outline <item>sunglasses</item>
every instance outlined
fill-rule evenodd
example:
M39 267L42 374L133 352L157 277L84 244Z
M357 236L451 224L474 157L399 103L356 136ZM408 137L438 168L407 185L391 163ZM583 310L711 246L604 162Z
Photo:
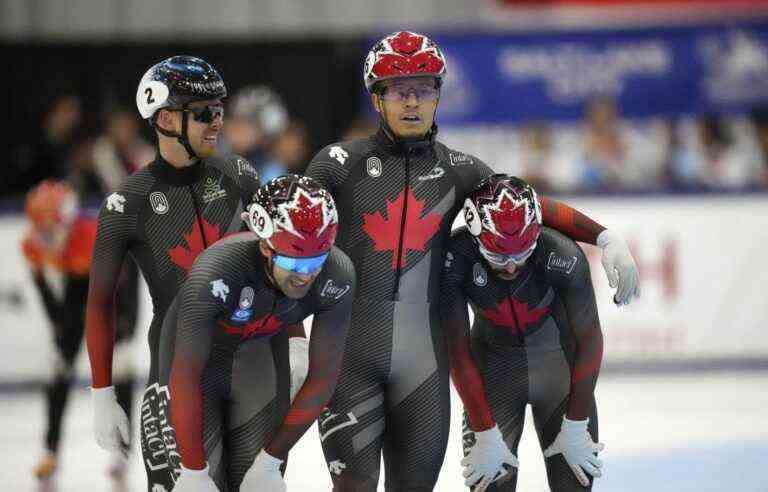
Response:
M489 251L480 243L478 243L479 250L482 256L491 264L500 267L505 267L511 263L517 267L522 267L525 263L534 252L536 246L536 242L526 251L517 255L496 253Z
M191 114L194 120L200 123L209 124L213 123L219 117L223 118L224 114L224 108L221 104L211 105L181 109L172 109L172 111L187 113Z
M292 257L280 255L276 253L273 256L274 260L274 264L280 268L294 273L307 275L312 274L321 269L329 254L328 252L321 255L313 257Z
M418 101L433 101L437 99L439 92L438 88L433 84L406 85L396 84L385 86L381 95L382 99L392 102L402 102L408 100L411 94L415 95Z

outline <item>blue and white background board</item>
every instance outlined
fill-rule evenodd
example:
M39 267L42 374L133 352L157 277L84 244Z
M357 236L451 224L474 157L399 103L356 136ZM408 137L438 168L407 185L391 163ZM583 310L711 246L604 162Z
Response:
M698 113L738 113L768 102L768 22L749 23L613 30L541 31L526 33L437 33L433 35L448 58L448 78L442 96L438 119L441 125L512 124L535 120L573 121L581 116L585 102L598 95L615 96L624 117L670 116Z

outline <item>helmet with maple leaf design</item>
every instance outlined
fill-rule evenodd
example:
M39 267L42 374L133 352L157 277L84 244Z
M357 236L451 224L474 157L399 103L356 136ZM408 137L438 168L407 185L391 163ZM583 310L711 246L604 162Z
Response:
M25 205L26 213L33 226L40 229L47 229L59 225L66 225L72 222L76 215L78 207L77 195L71 187L64 182L52 180L45 180L28 192Z
M503 255L525 255L535 248L541 230L542 218L539 200L533 187L522 179L502 174L494 174L482 180L465 201L463 212L465 221L470 232L476 239L481 247L491 253Z
M334 243L338 229L338 212L334 201L329 192L310 177L295 175L285 175L273 179L254 194L253 201L244 216L249 227L259 238L267 241L270 247L280 255L292 257L315 257L328 252Z
M363 77L366 88L369 92L373 92L375 84L381 81L394 78L418 76L435 76L439 85L446 73L446 60L442 52L436 43L424 35L407 31L398 31L384 37L371 48L365 60Z

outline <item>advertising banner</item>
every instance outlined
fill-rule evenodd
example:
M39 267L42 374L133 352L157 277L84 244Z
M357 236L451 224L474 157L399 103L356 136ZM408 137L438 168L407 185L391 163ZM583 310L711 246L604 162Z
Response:
M585 102L599 95L616 99L624 117L670 116L705 113L739 113L768 102L768 23L763 21L737 24L610 30L546 30L527 33L450 33L434 36L447 55L449 75L441 99L439 122L443 125L501 124L546 120L572 121L581 117Z
M768 197L721 197L703 196L658 198L569 198L568 203L623 234L629 243L640 269L642 296L627 307L616 307L612 302L612 290L608 285L597 248L584 245L590 264L605 341L605 363L718 359L768 358L768 307L764 286L768 284L768 267L762 261L763 244L768 244ZM0 383L43 379L51 366L52 346L49 325L18 245L24 229L23 217L0 216L0 233L6 240L0 243L0 270L4 273L0 290L0 325L4 333L0 356ZM142 374L147 372L146 332L151 316L151 303L144 289L136 343L136 360ZM86 357L82 357L78 366L79 377L89 378Z

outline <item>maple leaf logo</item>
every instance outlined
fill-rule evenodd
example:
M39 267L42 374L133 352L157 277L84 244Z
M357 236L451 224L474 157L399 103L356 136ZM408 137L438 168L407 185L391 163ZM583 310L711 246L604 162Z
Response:
M419 50L423 43L424 38L413 33L405 31L403 31L388 40L393 50L403 54L411 54Z
M522 251L534 244L540 230L535 209L526 201L516 199L503 189L495 204L487 204L483 206L485 212L484 225L493 235L481 234L480 240L486 248L491 251L500 253Z
M403 268L406 263L406 257L408 250L424 251L427 243L438 231L443 214L429 212L423 217L424 202L417 199L410 188L406 187L393 202L386 201L386 218L378 211L372 214L364 214L363 229L374 242L374 250L378 252L392 251L392 270L398 268L397 253L404 202L407 193L408 204L402 241L402 253L399 267Z
M516 335L519 333L524 333L528 326L537 322L544 316L549 313L549 306L536 309L529 309L528 304L517 300L507 297L497 304L496 308L484 309L482 311L484 316L494 324L508 328L511 334ZM523 326L518 327L516 320Z
M287 210L294 228L298 233L305 237L309 235L316 230L322 230L323 224L323 216L322 201L318 201L314 204L305 194L300 194L297 200L296 207Z
M241 326L234 326L224 321L219 321L218 325L226 331L227 334L240 335L242 341L255 335L260 337L275 334L284 324L276 317L268 313L266 316L249 322Z
M338 215L330 197L322 194L310 195L298 186L291 202L285 202L278 205L273 217L274 225L279 226L269 240L273 248L286 253L292 251L298 256L316 256L328 250L333 243L338 229ZM302 239L297 242L295 238Z
M183 236L184 241L167 252L171 261L186 272L188 272L197 256L206 248L197 221L193 221L191 230ZM201 219L203 233L208 244L212 244L222 236L218 225L212 225L204 219Z

